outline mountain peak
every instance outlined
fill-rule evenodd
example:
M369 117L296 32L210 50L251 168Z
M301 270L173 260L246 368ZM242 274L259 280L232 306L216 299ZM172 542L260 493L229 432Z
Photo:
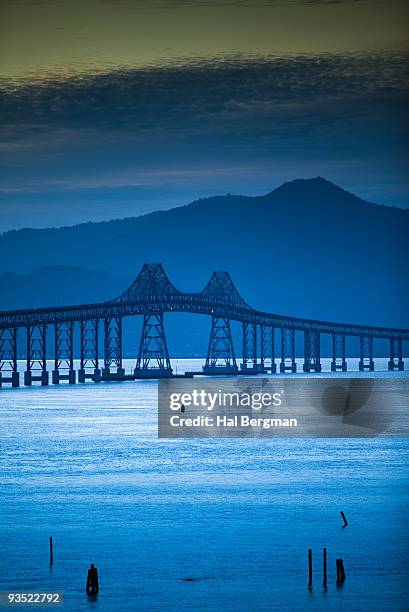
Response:
M303 178L298 178L291 181L286 182L271 192L272 193L279 191L304 191L318 190L335 191L339 192L348 193L343 189L330 181L320 176L305 179Z
M305 179L301 178L286 182L266 195L269 200L275 200L283 205L288 204L302 206L327 207L339 206L343 207L347 206L371 205L371 203L365 201L328 180L318 175L317 177Z

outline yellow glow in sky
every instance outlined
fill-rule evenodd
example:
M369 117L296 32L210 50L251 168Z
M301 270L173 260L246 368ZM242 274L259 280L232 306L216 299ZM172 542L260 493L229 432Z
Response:
M370 0L358 2L347 1L333 4L323 3L298 3L251 1L244 5L225 5L225 2L194 6L174 0L152 1L64 0L0 0L0 65L3 76L18 76L33 72L44 72L64 69L83 70L90 66L104 68L128 65L138 65L183 57L210 57L229 54L310 53L383 50L407 48L409 3L401 0Z

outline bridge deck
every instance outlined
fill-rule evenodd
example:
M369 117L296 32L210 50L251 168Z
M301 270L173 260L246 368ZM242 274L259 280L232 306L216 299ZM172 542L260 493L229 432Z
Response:
M383 338L400 337L404 339L409 339L409 329L351 324L286 316L257 310L248 306L232 304L228 301L205 296L201 293L179 293L175 295L154 295L127 301L114 300L105 302L77 305L5 311L0 311L0 329L6 329L31 325L40 325L57 323L139 315L144 315L154 312L186 312L204 315L226 317L233 320L261 325L269 325L280 328L284 327L303 331L311 329L324 333L337 333L354 336L371 336L375 338Z

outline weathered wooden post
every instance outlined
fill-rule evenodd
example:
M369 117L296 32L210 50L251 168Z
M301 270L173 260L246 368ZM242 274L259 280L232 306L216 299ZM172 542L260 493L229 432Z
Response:
M336 559L337 580L337 584L341 584L344 582L346 577L344 567L343 560L341 559Z
M308 552L308 567L309 579L308 584L309 588L312 588L312 549L309 549Z
M86 593L89 595L96 595L99 591L99 585L97 568L92 563L88 571L86 587Z
M327 551L325 547L324 546L323 553L323 584L325 588L327 585Z
M49 538L49 548L50 566L54 565L53 564L53 539L51 535Z

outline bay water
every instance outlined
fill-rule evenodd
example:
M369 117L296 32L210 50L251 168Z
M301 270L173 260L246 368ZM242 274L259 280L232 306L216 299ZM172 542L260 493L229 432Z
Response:
M397 438L335 439L240 439L157 440L157 383L153 381L77 384L0 390L0 590L62 593L66 610L176 610L180 611L319 610L406 610L409 599L409 440ZM89 598L84 591L89 563L97 565L101 589L97 598ZM336 586L335 559L343 558L347 577L343 586ZM202 362L195 360L174 361L175 371L198 370ZM328 548L328 586L322 586L322 547ZM313 550L313 589L308 588L308 548ZM54 538L54 564L49 566L48 536ZM404 373L375 372L372 376L408 376ZM344 511L350 524L345 529L339 511ZM386 365L378 359L377 369Z

